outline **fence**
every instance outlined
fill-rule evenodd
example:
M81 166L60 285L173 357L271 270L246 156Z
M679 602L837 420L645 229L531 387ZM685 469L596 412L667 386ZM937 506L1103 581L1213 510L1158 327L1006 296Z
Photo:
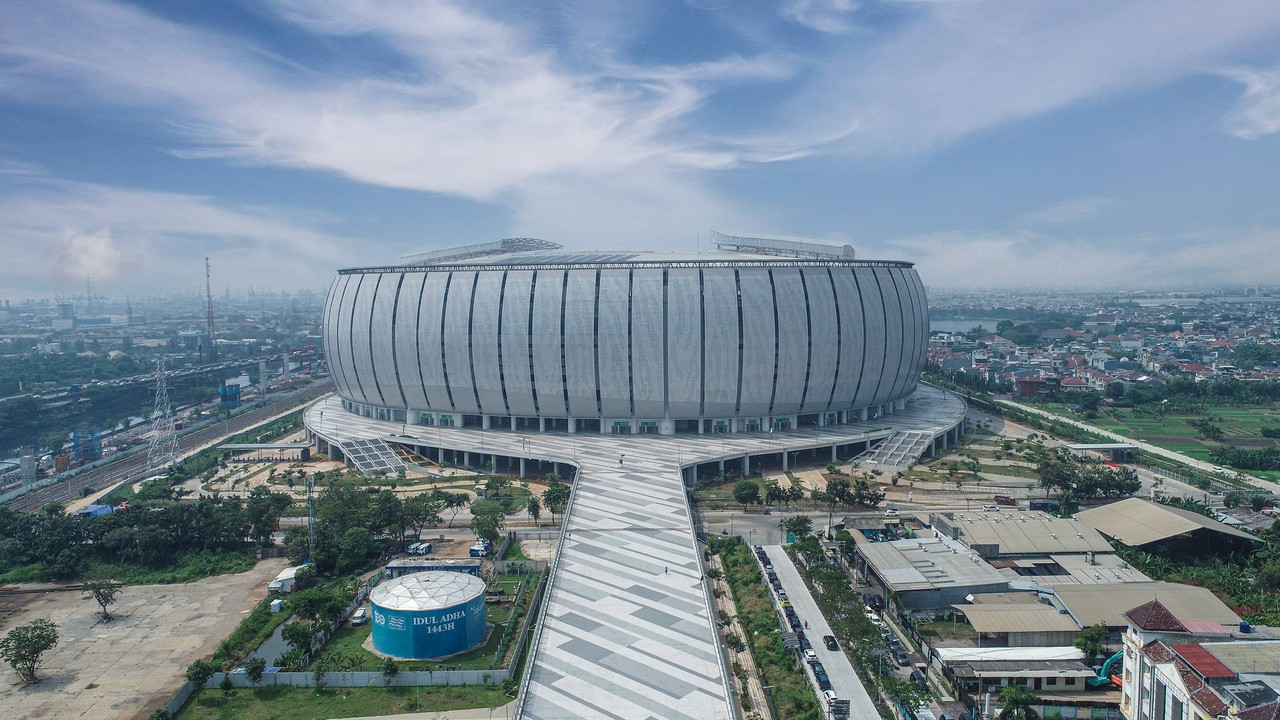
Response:
M322 674L322 685L328 687L450 686L469 685L489 685L500 684L510 676L510 669L485 670L417 671L401 671L387 682L387 677L380 671L329 671ZM295 672L264 672L260 686L315 687L317 674L313 671ZM225 677L229 676L233 687L253 687L245 672L237 670L230 673L215 673L206 687L219 687Z

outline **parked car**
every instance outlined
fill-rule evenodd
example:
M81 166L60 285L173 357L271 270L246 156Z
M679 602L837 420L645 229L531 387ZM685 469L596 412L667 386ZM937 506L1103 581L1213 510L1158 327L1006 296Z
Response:
M831 635L827 635L823 637L823 641L825 646L828 650L835 651L839 649L836 639Z
M816 653L812 649L804 650L804 656L806 661L812 664L818 662Z
M895 653L895 659L898 665L904 667L908 666L910 664L908 655L903 651L899 650L899 651Z
M351 617L350 622L351 626L360 626L366 624L368 620L367 607L361 606L355 610Z
M828 703L829 704L839 699L837 694L832 690L828 689L823 691L824 696Z

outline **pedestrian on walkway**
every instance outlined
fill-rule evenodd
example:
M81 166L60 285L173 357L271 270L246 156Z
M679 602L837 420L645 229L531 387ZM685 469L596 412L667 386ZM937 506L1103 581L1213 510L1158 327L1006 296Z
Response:
M669 572L668 567L664 566L664 574L668 574Z

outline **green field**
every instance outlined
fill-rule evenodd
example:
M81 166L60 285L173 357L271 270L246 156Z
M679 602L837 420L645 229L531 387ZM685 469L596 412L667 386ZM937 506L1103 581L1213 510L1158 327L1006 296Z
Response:
M1086 419L1070 412L1066 403L1048 403L1040 406L1057 414L1091 424L1099 428L1137 439L1202 460L1211 461L1209 450L1219 443L1205 439L1191 422L1205 420L1223 428L1224 437L1221 443L1251 449L1280 446L1277 440L1261 437L1262 427L1280 427L1280 410L1271 406L1242 407L1238 406L1203 406L1192 413L1170 413L1161 417L1135 408L1105 408L1105 414L1097 418Z

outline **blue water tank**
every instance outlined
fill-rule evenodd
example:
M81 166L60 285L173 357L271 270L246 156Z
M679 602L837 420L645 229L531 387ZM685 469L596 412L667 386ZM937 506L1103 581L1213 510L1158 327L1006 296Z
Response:
M372 637L375 650L393 657L409 659L436 659L462 652L481 644L486 636L485 583L478 577L460 572L428 571L404 575L377 586L370 595L372 614Z

